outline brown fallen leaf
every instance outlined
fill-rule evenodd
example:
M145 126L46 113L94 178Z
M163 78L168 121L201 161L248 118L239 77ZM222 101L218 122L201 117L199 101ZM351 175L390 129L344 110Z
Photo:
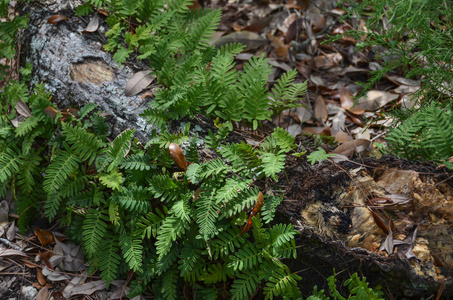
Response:
M314 57L315 66L320 69L323 70L329 69L340 64L343 59L342 55L341 54L337 52L338 53L332 53L318 56Z
M94 32L98 30L99 26L99 16L96 12L93 17L92 17L85 30L82 31L82 35L83 34Z
M52 24L56 24L62 21L66 21L69 19L66 16L62 15L54 15L52 16L47 19L47 23Z
M106 281L102 280L97 280L99 281L93 281L86 283L74 286L73 288L67 291L68 298L77 295L90 295L96 292L97 291L106 289Z
M178 145L174 143L170 143L169 146L170 155L171 155L173 159L177 164L180 167L186 171L188 166L188 164L186 161L185 156L182 152L182 150Z
M55 242L54 237L54 236L50 231L41 229L37 227L35 227L34 230L35 235L37 236L42 246L44 246L48 244L53 243Z
M36 274L38 282L43 286L44 286L48 283L47 282L40 268L37 268L36 270Z
M289 44L285 44L283 38L281 37L276 37L273 35L269 33L267 33L268 38L271 40L275 50L276 55L281 58L286 58L288 53L288 50L291 46Z
M341 107L347 110L348 110L352 113L357 115L361 115L363 114L365 110L361 107L358 105L354 105L355 103L354 99L352 98L352 94L346 87L342 87L340 90L340 99Z
M269 17L262 18L245 27L243 30L253 32L259 32L267 26L271 20L271 17L267 16Z
M370 90L372 91L367 92L366 96L359 99L358 101L360 108L364 109L368 111L374 111L387 104L390 102L395 100L399 98L399 96L400 95L387 92L375 90Z
M40 290L36 297L36 300L48 300L49 296L49 288L46 286Z
M360 153L365 151L369 149L371 145L371 141L364 139L358 139L348 142L347 142L339 146L332 151L332 153L341 154L346 156L350 158L355 153Z
M135 73L132 77L127 83L125 89L125 95L128 97L132 96L140 92L146 88L156 79L156 75L150 75L150 70L146 70Z
M27 254L21 251L12 249L3 249L5 250L0 250L0 257L13 256L21 256L28 257Z
M262 37L258 34L254 32L246 31L237 31L239 32L234 32L223 36L217 39L213 39L210 44L215 46L219 48L227 44L234 43L240 43L246 46L245 51L256 49L267 44L268 44L268 40Z
M315 102L315 108L314 106L315 114L315 118L322 121L323 122L327 121L328 116L328 112L324 97L320 96L319 95Z

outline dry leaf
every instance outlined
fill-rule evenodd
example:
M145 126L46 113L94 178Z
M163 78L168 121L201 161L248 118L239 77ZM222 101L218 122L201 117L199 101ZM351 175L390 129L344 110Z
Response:
M253 32L259 32L266 27L269 23L271 19L271 17L265 17L254 22L243 29L243 30Z
M327 120L328 116L328 112L324 98L322 96L318 96L318 97L315 102L315 118L324 122Z
M340 99L341 107L345 109L350 111L352 113L357 115L361 115L363 114L365 110L358 105L353 105L356 103L355 102L352 97L352 93L345 87L340 88Z
M55 119L58 113L58 111L54 108L50 106L45 108L44 107L44 112L48 115Z
M298 124L294 124L287 127L286 130L292 137L295 137L302 133L302 129L300 125Z
M154 91L147 91L145 92L141 95L141 99L145 99L146 97L150 97L154 96Z
M331 136L330 127L304 127L302 131L303 134L320 135Z
M54 237L54 236L50 231L46 230L41 230L40 228L36 227L35 226L34 231L35 235L37 236L42 246L44 246L48 244L53 243L55 242Z
M56 300L66 300L66 299L63 295L61 291L54 291L52 294L53 299Z
M36 271L37 279L40 285L44 286L48 283L47 282L40 268L37 268Z
M40 290L36 297L36 300L48 300L49 296L49 288L46 286Z
M106 288L106 282L103 280L99 280L97 281L93 281L79 285L74 286L73 288L68 291L67 291L66 295L68 295L68 298L77 295L90 295L96 292L96 291L103 290Z
M92 17L85 30L82 31L82 35L83 34L94 32L98 30L99 26L99 16L96 12L93 17Z
M366 150L368 150L371 144L371 141L363 139L359 139L348 142L347 142L339 146L331 152L333 153L345 155L345 156L350 157L355 153L353 152L359 153L363 152Z
M329 69L340 64L343 59L342 55L341 54L337 52L338 53L332 53L324 55L322 55L314 57L314 60L316 68L323 69L321 70Z
M62 21L66 21L69 19L66 16L62 15L54 15L52 16L47 19L47 23L52 24L56 24Z
M177 165L186 171L187 169L188 164L186 161L184 154L183 155L182 150L178 145L174 143L170 143L169 148L170 154L175 162L177 163Z
M224 45L237 42L242 44L246 46L245 51L246 51L258 48L264 45L268 44L268 40L262 37L255 32L245 31L237 31L239 32L234 32L223 36L217 39L211 40L211 44L219 48Z
M132 77L127 83L125 89L125 95L128 97L132 96L140 92L146 88L156 79L156 75L150 75L150 70L146 70L135 73Z
M12 249L7 249L1 250L0 248L0 257L13 256L20 256L29 257L23 252L18 250Z
M31 111L30 110L28 106L21 100L20 100L16 103L15 107L17 112L21 115L27 117L32 117Z
M10 226L11 227L7 230L6 234L6 238L10 241L12 241L15 237L16 230L15 221L13 221Z
M359 99L359 106L363 109L370 111L374 111L385 105L390 102L395 100L399 98L399 95L387 92L375 90L374 90L367 92L366 96Z
M270 33L267 33L268 38L271 40L273 45L275 49L275 53L276 53L278 57L282 58L286 58L288 54L288 50L291 46L289 44L285 44L282 37L276 37Z

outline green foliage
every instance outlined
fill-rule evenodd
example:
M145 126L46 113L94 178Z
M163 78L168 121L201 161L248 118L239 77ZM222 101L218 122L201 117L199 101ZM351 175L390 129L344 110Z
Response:
M352 274L350 278L345 281L343 285L348 288L350 294L346 297L343 297L337 289L336 282L336 274L334 269L334 274L327 279L330 293L333 297L333 299L344 300L348 299L349 300L383 300L383 292L381 291L379 286L373 289L369 287L369 283L367 282L365 277L361 279L358 277L357 273ZM330 297L325 295L325 291L323 290L318 291L317 286L315 286L313 290L313 295L307 298L307 300L330 300Z
M330 157L335 156L335 154L330 154L326 153L324 149L320 147L318 147L318 150L313 152L309 155L307 157L308 162L310 162L312 166L313 165L317 162L323 161L329 158Z
M252 58L240 74L235 70L234 57L243 50L243 45L233 44L216 49L207 43L220 22L220 11L207 9L189 11L190 0L163 1L157 0L123 1L103 0L90 0L76 12L83 16L101 7L109 10L106 50L112 51L117 62L121 65L131 54L147 60L161 87L156 91L154 102L145 113L145 117L161 129L165 128L169 120L201 113L216 118L217 132L211 133L207 144L216 152L213 160L203 160L198 156L196 135L189 138L190 123L176 133L156 129L145 147L133 139L134 130L126 130L116 137L107 137L108 128L102 116L92 103L80 109L79 114L63 120L59 115L55 118L46 114L43 109L50 107L57 109L43 87L39 86L31 93L23 82L9 82L1 95L0 140L0 194L14 188L21 225L29 220L30 212L44 210L44 215L50 219L55 218L68 227L68 234L83 245L91 271L99 270L102 278L108 282L134 273L131 292L136 295L147 292L164 299L181 299L185 287L197 292L197 297L212 299L230 292L232 299L244 299L260 291L269 299L278 297L299 298L296 281L300 278L288 269L280 260L296 256L294 237L297 233L291 225L273 224L275 209L283 199L281 195L264 195L260 212L253 211L251 231L243 230L251 210L257 207L258 194L265 180L269 186L277 181L284 168L286 155L294 149L294 140L286 131L278 128L257 147L246 144L225 144L225 138L233 129L233 123L242 121L256 129L261 121L270 119L273 114L296 105L305 88L303 84L293 84L295 71L287 73L269 94L267 83L270 67L264 56ZM188 141L187 158L191 163L186 172L180 173L168 151L168 144ZM30 115L20 119L20 106L30 108Z
M393 153L405 158L415 160L425 159L441 163L445 162L449 157L453 156L453 112L451 108L443 109L433 104L429 107L424 107L404 121L396 128L390 131L387 136L388 146Z

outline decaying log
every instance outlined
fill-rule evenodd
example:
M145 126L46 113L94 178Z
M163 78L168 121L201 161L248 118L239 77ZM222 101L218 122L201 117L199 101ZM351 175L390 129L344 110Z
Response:
M443 168L436 168L429 164L421 165L390 157L385 157L378 160L366 159L363 163L350 161L338 163L327 161L317 166L312 167L301 161L293 160L286 170L289 178L286 199L278 210L291 219L301 233L297 240L299 258L292 262L292 268L304 278L302 284L307 293L315 284L319 285L324 279L333 273L333 267L338 272L344 271L339 276L339 282L355 272L366 276L372 285L380 285L395 296L415 297L436 295L439 289L444 288L443 295L453 295L452 268L453 264L453 173Z

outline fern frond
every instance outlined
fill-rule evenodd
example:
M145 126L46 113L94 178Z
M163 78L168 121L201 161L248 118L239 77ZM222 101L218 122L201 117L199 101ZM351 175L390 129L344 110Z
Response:
M146 237L148 240L152 237L157 237L159 227L160 227L162 223L165 218L165 214L167 213L166 207L164 205L164 209L162 213L158 208L155 213L151 212L141 218L141 223L137 224L139 225L137 226L143 230L142 236L142 239Z
M252 244L248 242L247 247L242 248L235 252L235 254L230 256L231 261L228 265L228 267L234 269L235 271L245 269L250 269L259 263L263 262L262 253Z
M178 269L180 270L181 274L179 275L184 276L188 274L194 270L196 264L200 264L201 263L201 259L200 255L202 250L198 248L193 244L191 242L185 241L181 252Z
M190 50L194 49L203 50L209 47L209 41L217 28L220 22L221 12L219 9L215 10L206 10L197 10L192 13L192 16L189 16L190 23L189 24L189 28L188 37L186 37L186 49L190 51Z
M84 248L88 256L91 257L95 256L98 252L106 234L108 226L106 222L108 222L108 216L104 215L105 211L100 211L92 209L89 209L89 213L87 214L83 223L82 232L84 244Z
M278 153L263 153L261 156L263 163L263 170L266 175L274 179L275 180L277 180L277 174L281 172L284 168L285 162L285 155L283 151L279 151Z
M109 148L105 149L106 157L101 160L101 166L98 167L98 170L106 170L107 173L113 170L118 167L121 163L129 150L131 144L131 140L135 131L136 130L126 130L119 134L112 143L112 144Z
M190 222L191 221L192 213L192 209L189 202L192 198L192 193L187 193L189 194L182 195L180 196L181 200L175 202L169 212L169 214L174 216L186 222Z
M162 287L161 291L163 295L164 299L175 300L178 298L177 287L177 283L179 278L177 269L173 268L164 273L162 279Z
M79 156L83 161L87 160L90 166L98 154L99 150L103 145L102 140L98 138L95 134L88 132L82 126L79 122L75 127L68 123L62 123L62 131L67 141L72 145L71 147L75 154Z
M106 287L108 290L110 282L118 278L118 270L121 259L120 255L118 254L119 248L118 238L115 235L107 234L102 243L99 250L99 255L100 259L99 266L101 273L102 279L106 281Z
M151 209L151 197L149 191L145 188L141 186L132 186L128 188L124 188L119 192L114 194L113 198L119 205L125 209L130 212L139 212L145 214Z
M235 253L236 249L239 249L244 244L245 240L240 231L237 227L233 227L219 233L216 237L212 242L212 256L216 261L220 257L226 257L231 254Z
M24 121L20 123L18 127L16 129L16 137L22 137L30 133L31 133L32 130L38 126L39 122L39 121L37 118L33 117L27 117Z
M238 193L247 188L248 186L252 181L251 179L242 179L237 176L233 176L232 178L227 178L224 186L217 191L216 196L217 200L217 203L226 203L233 199L233 198L237 197Z
M200 196L195 203L196 205L196 209L197 223L200 229L200 233L205 240L207 240L211 238L218 233L215 223L219 216L218 212L220 208L216 201L215 195L213 195L213 191L203 191Z
M238 196L231 200L222 210L225 211L225 215L229 217L236 215L242 211L243 211L253 206L256 202L257 197L260 190L256 187L252 187L239 193Z
M171 202L179 198L180 195L186 192L184 187L178 182L172 179L167 175L157 175L148 179L149 187L150 191L154 197L162 201Z
M0 155L0 182L6 182L11 176L19 171L20 159L18 155L12 150L12 149L8 148L1 152Z
M171 248L174 241L183 234L184 234L186 229L187 223L180 219L175 217L167 217L162 224L158 230L157 240L155 244L156 246L157 253L160 259L169 252Z
M150 159L148 155L146 154L133 154L125 157L122 163L121 162L121 167L127 170L137 170L142 171L146 170L147 171L151 170L152 166L151 164L150 166Z
M264 223L268 224L269 223L274 219L276 209L283 199L283 197L274 196L270 196L265 199L264 204L261 210L261 215L263 219Z
M122 183L123 183L125 179L122 175L123 174L117 171L118 170L114 170L107 174L103 173L98 174L99 181L106 187L111 188L111 189L121 191L122 189Z
M275 224L270 230L270 243L271 243L273 247L280 247L287 242L293 240L295 235L299 233L299 232L295 230L293 225L291 224Z
M244 273L238 274L232 285L231 294L233 300L238 300L249 299L250 296L254 294L258 286L261 281L261 279L257 272L253 270L245 270Z
M269 279L264 288L265 299L273 299L278 296L283 295L288 292L292 292L293 287L298 285L297 284L296 280L300 280L300 277L293 273L289 273L289 270L277 268Z
M142 263L143 249L142 242L140 238L140 232L137 231L133 233L127 233L120 235L119 239L123 256L128 264L130 269L131 269L135 272L142 272Z
M42 176L39 169L40 163L43 159L35 152L30 152L26 155L21 156L22 163L19 167L18 178L17 184L18 184L23 192L27 193L31 193L36 185L37 180L41 180Z
M202 275L202 278L205 283L209 285L214 284L220 282L226 282L228 277L229 278L233 278L234 274L233 270L229 268L226 264L217 263L209 266L205 274Z
M44 190L49 194L58 193L60 187L64 184L67 179L75 173L78 168L80 163L82 162L78 156L74 153L60 150L57 150L56 155L52 159L51 163L47 168L45 172L46 173L45 178L43 185Z

